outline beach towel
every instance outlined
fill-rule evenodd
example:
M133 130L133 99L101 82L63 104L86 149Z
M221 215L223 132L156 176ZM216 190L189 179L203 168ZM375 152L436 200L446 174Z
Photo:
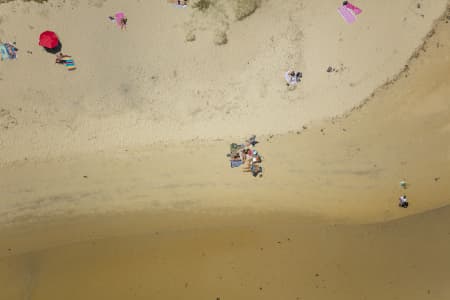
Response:
M17 50L14 45L7 43L2 43L4 44L0 44L0 46L1 60L14 59L16 59L17 55L16 54L16 50Z
M4 44L0 44L0 48L1 58L2 61L5 60L9 59L9 54L7 49L5 45Z
M290 76L289 71L285 73L285 79L289 85L295 85L297 84L297 80L295 76Z
M350 10L356 15L360 14L362 11L361 9L348 2L347 3L345 6L346 8Z
M73 60L74 59L66 59L64 62L64 63L69 71L75 70L76 68L75 64Z
M342 6L338 8L338 11L342 17L343 17L346 22L350 24L354 22L356 19L355 15L351 12L352 11L345 6Z
M240 152L238 151L242 149L245 148L245 145L241 144L233 143L231 144L230 145L230 153L235 153Z
M17 49L14 45L7 43L3 44L5 45L9 55L10 60L11 59L16 59L16 53Z
M231 168L233 168L241 166L243 164L242 160L230 160Z
M121 20L125 18L125 14L123 12L119 12L115 14L115 17L116 23L120 28L121 24Z

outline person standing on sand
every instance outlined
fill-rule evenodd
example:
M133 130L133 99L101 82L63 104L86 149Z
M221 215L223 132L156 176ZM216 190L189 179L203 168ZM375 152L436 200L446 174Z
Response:
M408 205L408 201L406 195L402 195L399 199L399 207L406 208L407 208L409 204Z

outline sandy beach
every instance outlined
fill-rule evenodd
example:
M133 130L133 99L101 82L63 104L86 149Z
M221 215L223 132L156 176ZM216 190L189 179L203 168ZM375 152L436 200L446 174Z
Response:
M234 21L225 1L219 1L205 12L190 9L178 9L164 1L155 0L126 5L121 1L51 1L44 5L15 1L2 5L1 35L3 40L16 42L20 52L20 60L2 65L0 88L4 91L2 124L15 119L1 134L1 162L19 161L25 158L47 158L129 147L146 146L154 143L225 138L243 138L250 134L279 134L299 129L313 121L340 115L358 105L378 87L396 75L429 32L433 23L445 10L446 0L425 1L418 10L415 2L404 0L389 5L388 13L380 15L380 3L366 3L362 14L354 24L346 24L337 12L338 2L322 0L320 4L306 1L263 1L254 13L240 21ZM73 56L78 66L77 72L71 73L53 63L54 57L42 50L37 43L40 32L49 29L55 30L61 39L64 52ZM300 69L304 75L301 87L293 91L286 90L283 75L288 68ZM130 20L126 32L122 32L106 18L118 11L125 11ZM216 32L226 32L228 42L222 46L215 45ZM196 41L186 43L186 38L193 31ZM326 73L328 66L336 68L339 72Z
M450 2L444 1L353 2L364 10L353 24L347 24L337 12L338 1L214 1L203 11L191 3L184 9L166 1L74 1L12 2L0 4L0 41L16 42L19 59L0 62L0 283L0 299L331 299L448 299L450 234L448 230L450 191ZM255 178L238 168L232 169L226 156L230 143L244 141L251 134L256 134L259 142L256 147L263 156L264 177ZM65 52L73 56L78 68L73 73L54 63L54 57L37 46L39 33L50 28L58 33ZM303 72L303 79L294 90L286 87L283 73L290 68ZM107 17L119 11L125 12L129 20L126 30L122 30ZM411 204L406 210L397 206L399 196L406 193ZM405 190L398 184L403 180L409 184Z

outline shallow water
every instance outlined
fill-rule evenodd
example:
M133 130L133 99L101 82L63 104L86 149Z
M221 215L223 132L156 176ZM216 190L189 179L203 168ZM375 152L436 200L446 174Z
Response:
M178 217L176 222L171 215L165 220L164 216L138 215L118 216L62 225L46 225L0 235L1 248L10 247L10 251L0 260L1 299L201 299L424 299L427 295L437 299L449 299L450 290L447 284L450 278L450 234L448 224L450 209L446 208L423 215L419 215L388 223L375 225L334 225L293 215L265 215L217 217L199 216ZM71 239L83 241L15 255L25 248L22 234L50 245Z

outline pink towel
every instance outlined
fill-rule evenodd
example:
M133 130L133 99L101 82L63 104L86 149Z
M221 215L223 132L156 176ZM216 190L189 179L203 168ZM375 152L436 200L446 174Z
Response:
M125 16L123 12L119 12L115 14L116 23L119 27L121 23L121 20L125 18Z
M348 2L347 3L345 6L349 9L356 15L360 14L362 11L361 9Z
M345 6L342 6L338 8L338 11L347 23L353 23L356 19L355 15L353 15L349 9Z

